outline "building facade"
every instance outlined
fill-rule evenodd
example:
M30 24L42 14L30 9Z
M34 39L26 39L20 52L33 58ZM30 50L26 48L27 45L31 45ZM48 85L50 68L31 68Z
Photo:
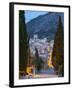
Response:
M47 38L38 38L37 34L36 36L35 34L33 38L30 38L29 44L30 48L31 55L33 55L34 57L35 53L35 48L37 48L39 56L40 57L41 57L44 62L44 67L48 67L48 63L47 63L49 58L51 54L49 53L51 53L53 48L54 40L52 40L49 42L48 43Z

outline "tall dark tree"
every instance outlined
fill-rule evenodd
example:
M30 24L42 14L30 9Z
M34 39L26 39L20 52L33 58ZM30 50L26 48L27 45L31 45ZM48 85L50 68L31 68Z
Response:
M29 43L30 37L28 35L28 61L27 65L28 67L32 64L32 60L31 56Z
M28 57L27 59L28 51L28 37L26 29L25 20L24 11L19 11L19 71L21 72L25 72L26 74L27 61Z
M55 37L53 50L52 57L52 63L55 69L56 73L56 74L60 76L60 75L63 76L64 76L64 33L63 26L61 20L61 16L59 16L58 26L57 27L57 31Z
M41 70L44 63L43 61L39 56L37 48L35 48L35 59L33 60L33 64L34 64L36 69L37 69L38 72L40 72L40 70Z
M39 56L37 48L35 48L35 57L38 58L39 58Z

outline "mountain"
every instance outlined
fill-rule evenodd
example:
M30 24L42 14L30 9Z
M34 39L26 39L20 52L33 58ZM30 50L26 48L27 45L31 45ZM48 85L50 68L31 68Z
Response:
M47 14L43 15L41 15L33 19L27 23L26 24L27 31L29 36L32 38L34 34L37 34L39 38L44 38L45 37L49 39L54 39L54 36L57 30L58 18L60 15L61 17L61 18L63 26L64 26L64 14L61 12L62 13L58 12L48 12Z

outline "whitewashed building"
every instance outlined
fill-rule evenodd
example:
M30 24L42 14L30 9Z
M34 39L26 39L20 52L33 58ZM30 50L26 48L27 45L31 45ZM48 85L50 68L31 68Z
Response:
M29 43L30 47L30 53L31 51L32 55L35 55L35 48L37 48L39 56L42 58L43 58L43 59L47 64L47 62L50 52L51 51L52 51L53 46L54 42L54 40L52 40L49 42L47 42L47 38L43 38L41 39L37 37L39 36L35 35L34 36L34 37L30 39ZM50 51L48 51L49 50L50 48Z

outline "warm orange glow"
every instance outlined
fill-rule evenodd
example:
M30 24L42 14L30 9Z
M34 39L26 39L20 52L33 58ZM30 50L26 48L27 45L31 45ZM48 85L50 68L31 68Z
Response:
M50 53L50 56L48 60L48 67L53 68L52 62L51 57L52 59L52 53Z
M27 72L28 74L32 72L31 71L32 67L27 67Z
M50 48L48 46L48 52L50 52Z

